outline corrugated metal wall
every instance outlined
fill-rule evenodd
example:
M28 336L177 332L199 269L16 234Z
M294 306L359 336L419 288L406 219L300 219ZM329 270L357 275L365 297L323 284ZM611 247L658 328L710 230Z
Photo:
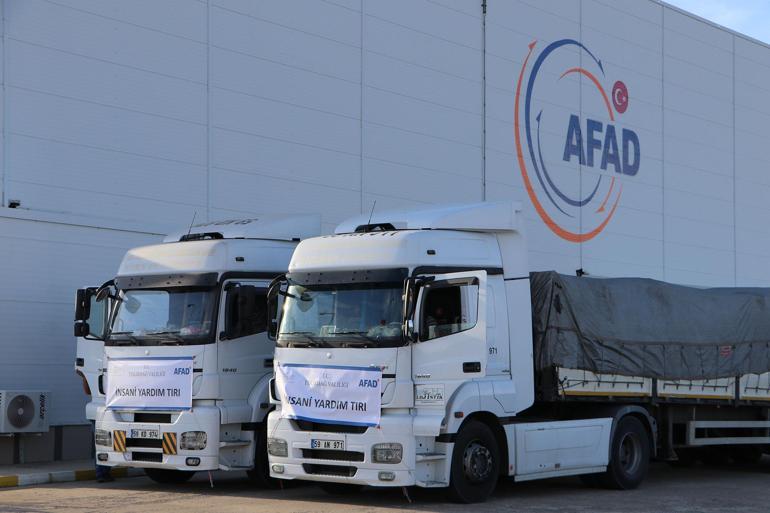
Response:
M111 277L125 248L158 239L156 234L197 219L234 217L263 212L322 212L326 231L351 214L370 210L434 202L521 199L529 222L533 268L571 272L580 267L595 275L636 275L703 285L770 285L769 133L770 49L653 1L621 0L489 0L485 41L480 0L299 0L271 2L244 0L2 0L2 198L20 200L23 210L0 209L0 351L0 387L40 387L52 390L53 423L82 422L82 393L72 371L74 347L71 331L73 289ZM636 176L617 176L624 190L613 217L599 235L581 244L562 239L546 226L524 189L514 137L515 89L521 72L526 78L546 45L564 39L578 40L601 61L601 83L608 91L621 79L629 90L628 111L617 114L616 126L633 129L641 142L641 165ZM538 80L534 99L543 108L542 156L565 195L581 198L606 171L562 158L568 115L610 121L590 80L554 75L557 69L591 65L587 52L571 49L557 55ZM547 207L560 227L577 232L590 230L598 214L594 202L564 215L552 206Z

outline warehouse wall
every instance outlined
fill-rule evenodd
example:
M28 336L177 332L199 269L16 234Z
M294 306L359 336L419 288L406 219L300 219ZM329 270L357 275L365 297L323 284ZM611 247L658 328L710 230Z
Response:
M55 424L83 423L82 394L72 371L71 315L73 290L111 277L125 248L156 240L159 234L197 219L237 217L262 212L321 212L325 231L349 215L365 211L429 203L489 199L520 199L528 220L532 267L572 272L581 267L593 275L636 275L702 285L770 285L770 211L764 200L770 190L768 167L770 49L654 1L612 0L540 2L533 0L489 0L486 19L477 0L298 0L274 2L243 0L2 0L1 205L20 200L20 209L0 208L0 323L7 327L0 339L0 388L39 387L54 390L52 420ZM543 111L542 155L560 189L569 197L584 198L601 176L599 193L584 207L561 211L544 199L545 189L535 180L532 193L561 228L576 233L590 232L609 210L598 204L622 192L612 217L599 234L581 243L565 240L545 224L524 185L515 138L516 87L548 44L565 39L580 41L603 65L598 66L583 49L567 48L543 65L532 100ZM588 117L635 131L641 144L639 173L630 177L563 159L567 120L574 113L584 125ZM628 87L628 109L611 120L596 87L586 76L558 74L576 65L592 71L609 94L618 79Z
M767 205L770 159L762 144L770 135L766 97L770 80L770 51L768 47L656 2L585 0L577 2L490 2L487 39L488 93L488 162L488 198L522 197L530 222L533 260L538 268L582 269L597 275L639 275L681 283L715 286L770 285ZM594 86L586 79L560 79L553 72L581 64L598 75L609 96L614 80L623 80L628 89L629 100L625 114L615 111L616 125L634 129L641 141L641 165L637 176L616 176L623 189L615 215L598 236L579 245L554 235L535 211L525 192L513 142L514 88L530 43L537 41L524 74L526 79L535 59L546 44L566 38L578 40L602 62L603 75L586 52L572 49L558 54L559 62L538 76L539 105L545 105L543 115L565 116L574 113L608 122L607 112ZM567 165L562 158L567 124L550 124L559 130L544 133L545 164L553 170L559 185L571 197L585 197L599 174L612 175L595 167L579 166L576 158ZM594 208L599 197L569 217L551 207L550 214L566 229L583 233L596 224ZM535 195L544 198L543 190L536 185Z

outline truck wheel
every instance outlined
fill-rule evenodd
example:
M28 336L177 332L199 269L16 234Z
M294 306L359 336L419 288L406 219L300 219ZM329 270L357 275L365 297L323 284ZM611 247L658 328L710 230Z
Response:
M157 483L164 484L179 484L187 482L196 473L193 471L184 471L168 469L146 468L144 470L148 477Z
M471 503L484 502L494 490L500 474L500 450L496 439L490 428L485 424L471 419L459 432L456 439L452 456L450 481L448 493L450 500L461 503Z
M637 488L646 475L649 465L651 443L647 432L639 419L627 415L618 422L610 448L610 461L606 472L601 475L602 484L609 488L621 490Z
M350 484L345 483L325 482L321 482L319 485L322 490L327 493L331 495L350 495L358 493L363 487L362 485Z
M254 468L247 471L247 475L251 482L259 488L274 489L279 486L278 480L270 476L267 448L267 432L266 427L263 423L255 432L255 445Z

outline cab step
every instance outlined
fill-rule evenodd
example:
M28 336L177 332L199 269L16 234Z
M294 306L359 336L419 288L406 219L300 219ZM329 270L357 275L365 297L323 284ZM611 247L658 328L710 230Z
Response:
M224 465L220 463L219 466L219 470L230 471L236 471L241 470L246 471L250 470L254 468L253 466L225 465Z
M446 458L446 454L442 453L417 453L416 456L416 462L422 462L442 460Z
M427 488L439 488L446 487L450 484L449 483L441 481L418 481L416 482L417 486Z
M229 441L219 441L219 448L237 447L246 446L252 443L251 441L247 440L233 440Z

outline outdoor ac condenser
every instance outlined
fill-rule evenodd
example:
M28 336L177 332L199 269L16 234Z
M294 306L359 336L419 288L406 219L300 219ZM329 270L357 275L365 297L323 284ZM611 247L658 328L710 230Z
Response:
M34 391L0 390L0 433L47 432L49 428L48 415L48 391Z

